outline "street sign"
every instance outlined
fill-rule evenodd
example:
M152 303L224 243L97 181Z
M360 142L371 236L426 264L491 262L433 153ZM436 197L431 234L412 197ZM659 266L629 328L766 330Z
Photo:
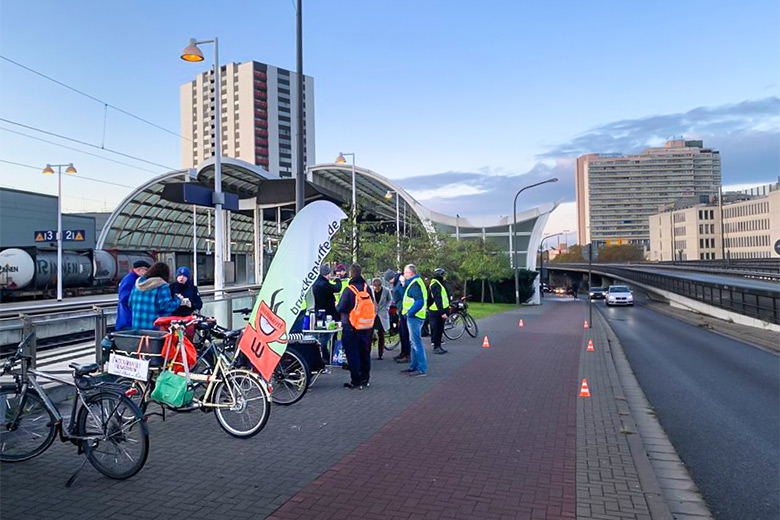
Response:
M779 239L775 242L774 247L774 249L776 253L776 254L780 255L780 239Z
M34 238L35 242L52 242L57 240L57 235L56 230L36 230L34 233ZM86 234L85 230L63 230L63 241L85 241Z

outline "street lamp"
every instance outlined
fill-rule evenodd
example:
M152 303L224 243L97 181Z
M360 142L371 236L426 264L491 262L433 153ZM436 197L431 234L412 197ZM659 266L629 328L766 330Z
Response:
M389 201L395 194L396 202L396 252L397 266L400 270L400 213L399 211L400 197L397 191L393 190L388 190L384 197Z
M334 162L337 164L345 164L346 162L345 156L351 156L352 160L352 177L351 181L352 193L352 217L353 221L352 232L352 259L353 263L357 263L357 210L356 187L356 178L355 153L345 153L341 152Z
M60 301L63 299L63 290L62 277L63 273L62 248L62 207L61 203L62 197L61 191L62 185L62 167L66 168L65 173L70 174L76 174L77 171L71 162L70 164L56 164L55 165L47 164L42 173L48 175L52 175L55 173L54 168L57 168L58 180L57 215L57 300Z
M194 38L190 38L188 46L182 50L181 59L190 62L198 62L203 61L204 57L199 45L213 43L215 52L214 57L215 105L215 167L214 191L212 199L215 209L215 222L214 230L215 234L214 281L215 299L220 299L223 293L224 283L224 217L223 213L224 195L222 191L222 176L221 157L222 153L221 134L221 72L219 64L218 40L216 36L213 40L196 41Z
M513 245L513 260L515 289L515 295L516 305L520 306L519 295L519 283L518 274L517 251L517 225L516 204L518 196L525 190L544 184L558 181L558 178L551 178L522 188L515 194L513 205L513 227L512 232L514 236Z
M543 255L544 251L543 245L546 240L553 237L558 237L565 233L557 233L555 234L548 235L542 238L540 242L540 298L543 298L543 289L542 284L544 283L544 279L543 275L544 273L543 269L544 259Z

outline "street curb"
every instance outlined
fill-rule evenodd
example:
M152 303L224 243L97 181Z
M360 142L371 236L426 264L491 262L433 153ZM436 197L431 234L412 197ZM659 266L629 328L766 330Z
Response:
M622 396L615 395L621 409L621 421L625 430L630 432L626 437L652 518L656 520L712 520L713 517L686 468L657 418L652 412L653 409L640 386L629 363L622 345L599 308L594 321L606 331L610 354L607 358L618 377Z

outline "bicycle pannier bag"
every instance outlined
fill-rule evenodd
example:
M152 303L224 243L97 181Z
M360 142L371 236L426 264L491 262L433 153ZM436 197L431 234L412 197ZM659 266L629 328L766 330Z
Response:
M363 290L359 291L352 285L347 286L355 297L355 305L349 316L349 322L355 330L367 330L373 328L376 316L376 310L374 302L365 285Z
M172 407L181 407L190 403L193 398L193 390L189 390L186 378L171 371L164 371L157 378L154 389L151 395L151 398Z

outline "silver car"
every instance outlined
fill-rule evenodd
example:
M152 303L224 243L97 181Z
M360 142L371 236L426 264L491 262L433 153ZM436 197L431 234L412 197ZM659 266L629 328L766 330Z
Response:
M629 287L624 285L610 285L607 291L606 298L606 306L619 305L625 305L634 306L634 299L633 294Z

